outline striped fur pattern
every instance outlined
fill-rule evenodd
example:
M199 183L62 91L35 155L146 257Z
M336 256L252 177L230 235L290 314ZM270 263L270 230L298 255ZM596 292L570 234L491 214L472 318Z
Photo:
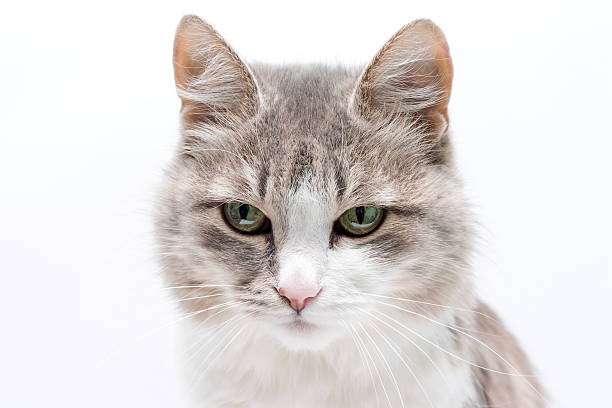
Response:
M288 66L247 65L208 24L193 16L186 16L177 30L174 58L177 89L183 103L181 113L181 139L161 189L156 220L159 257L168 286L172 287L184 317L186 391L197 407L485 407L545 407L545 398L524 354L490 309L475 297L469 263L473 233L472 222L455 168L449 139L447 107L453 70L443 34L431 21L419 20L399 30L365 69L310 65ZM384 221L372 234L357 238L339 234L333 224L344 211L362 204L384 208ZM224 219L221 207L231 200L255 205L269 218L272 227L268 233L251 235L235 232ZM278 280L289 273L320 283L323 291L298 315L277 293Z

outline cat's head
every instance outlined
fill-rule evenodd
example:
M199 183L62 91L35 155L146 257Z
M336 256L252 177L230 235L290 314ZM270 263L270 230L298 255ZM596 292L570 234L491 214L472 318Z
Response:
M182 136L176 156L167 173L156 222L160 256L167 281L194 319L216 325L232 317L278 339L289 348L320 348L364 322L372 322L393 312L387 304L394 298L410 299L402 306L410 309L427 303L456 304L472 297L466 266L471 234L470 223L453 165L448 137L448 105L453 70L445 37L430 20L413 21L392 37L363 71L314 65L276 67L247 65L207 23L190 15L181 21L175 40L174 65L177 88L182 102L181 114Z

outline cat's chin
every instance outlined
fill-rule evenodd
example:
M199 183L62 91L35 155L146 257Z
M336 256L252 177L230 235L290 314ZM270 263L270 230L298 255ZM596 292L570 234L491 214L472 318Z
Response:
M274 325L274 334L278 339L287 349L296 351L303 350L322 350L331 344L338 336L337 331L328 326L310 323L300 319L296 319L288 322L279 323Z

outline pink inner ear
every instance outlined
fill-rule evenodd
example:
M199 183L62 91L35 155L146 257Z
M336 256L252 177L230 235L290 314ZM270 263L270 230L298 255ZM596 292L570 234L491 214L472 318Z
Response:
M199 71L197 62L192 61L192 57L197 51L197 39L198 33L202 33L206 29L213 29L197 16L187 15L182 18L176 32L174 44L173 60L175 80L177 87L184 87L190 77L198 75Z
M175 36L173 64L177 89L182 101L182 116L184 120L216 124L227 123L237 120L243 120L254 114L258 106L258 95L256 83L246 65L231 48L211 26L196 16L185 16L180 23Z
M423 111L428 116L434 111L444 116L447 120L446 109L450 95L452 80L452 64L447 44L441 30L429 20L417 20L403 28L388 41L363 73L356 92L356 105L363 113L370 114L378 111L406 113Z

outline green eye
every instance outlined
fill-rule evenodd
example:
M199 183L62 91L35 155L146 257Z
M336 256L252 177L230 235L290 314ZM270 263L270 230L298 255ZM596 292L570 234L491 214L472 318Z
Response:
M257 232L259 230L265 225L267 217L257 208L251 205L238 202L230 202L223 205L224 214L227 220L233 227L242 232L251 233Z
M339 219L339 224L346 233L356 236L361 236L369 233L376 229L376 227L381 223L383 212L380 208L372 206L358 206L350 209L344 212Z

